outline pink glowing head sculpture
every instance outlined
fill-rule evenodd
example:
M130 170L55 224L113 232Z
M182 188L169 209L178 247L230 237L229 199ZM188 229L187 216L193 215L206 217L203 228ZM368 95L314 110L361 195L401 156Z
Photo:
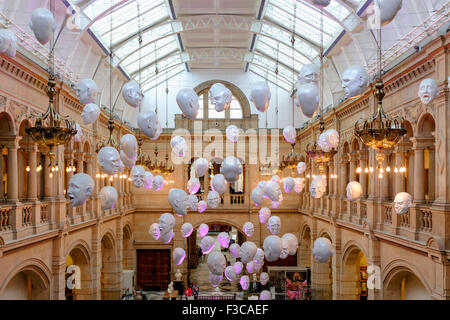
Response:
M236 280L237 277L236 272L233 266L230 266L226 267L224 272L225 276L228 280L232 282Z
M259 210L259 217L260 223L266 223L270 217L271 215L271 210L269 208L265 207L264 207Z
M228 248L229 246L230 238L228 233L226 232L222 232L218 235L217 239L222 248Z
M186 256L185 250L181 248L177 247L179 248L175 248L173 252L173 260L176 265L180 265L184 260Z
M199 231L200 236L203 237L207 235L209 231L209 226L206 224L201 224L198 229Z
M248 276L246 275L242 276L241 276L240 280L240 284L243 291L244 289L244 291L248 289L249 287L250 280Z
M236 275L238 275L242 272L243 268L243 263L239 261L238 261L233 264L233 267L235 271Z
M215 243L215 239L210 236L206 236L201 240L200 247L202 250L203 255L204 254L207 254L211 252L214 247Z
M234 243L229 247L230 253L231 253L233 257L238 258L240 257L240 248L239 244L235 243Z

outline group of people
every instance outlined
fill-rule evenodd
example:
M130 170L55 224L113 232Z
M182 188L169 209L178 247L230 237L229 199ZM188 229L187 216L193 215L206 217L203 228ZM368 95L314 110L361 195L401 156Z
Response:
M190 285L185 289L184 294L184 295L187 301L189 296L198 296L199 294L199 287L197 283L198 282L192 282L194 283Z

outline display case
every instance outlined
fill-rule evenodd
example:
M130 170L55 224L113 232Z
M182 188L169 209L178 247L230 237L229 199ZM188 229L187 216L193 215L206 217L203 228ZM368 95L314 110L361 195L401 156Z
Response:
M311 294L310 269L301 267L275 267L269 266L267 271L269 275L269 279L271 290L274 294L274 300L311 300Z

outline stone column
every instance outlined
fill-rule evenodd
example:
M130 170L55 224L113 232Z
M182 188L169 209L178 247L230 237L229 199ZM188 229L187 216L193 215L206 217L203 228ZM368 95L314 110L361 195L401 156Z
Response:
M346 196L346 187L348 178L347 175L347 170L346 166L348 162L348 157L347 155L343 155L341 158L341 172L339 178L339 182L340 188L339 186L340 195L345 198Z
M18 197L21 202L23 202L27 195L25 193L25 178L26 172L25 167L26 169L25 160L26 154L24 148L23 150L23 147L17 150L17 180L18 188Z
M29 201L37 201L37 174L36 170L37 164L37 144L33 144L28 147L28 164L30 168L30 172L28 173L27 186L27 193L28 191L27 197Z
M9 202L18 202L18 162L17 151L19 147L18 139L14 139L16 140L9 142L7 146L8 151L7 166L7 196Z
M435 167L436 169L435 160L435 149L431 148L429 152L429 179L428 184L429 188L428 192L430 204L434 201L435 197L435 180L436 172Z
M4 197L4 192L5 192L3 184L3 152L3 148L0 147L0 199L1 201Z
M414 149L414 203L420 203L424 202L425 198L424 189L424 149L420 146L417 145L417 141L415 141L413 151Z
M388 155L389 154L385 154L386 159L384 160L383 165L384 169L384 173L382 174L382 178L378 178L378 171L377 174L377 179L379 180L380 188L380 192L379 194L380 200L386 201L389 197L389 173L385 170L389 163L387 163Z
M368 174L364 172L367 167L367 160L368 156L366 150L364 150L359 152L359 164L362 171L361 170L360 177L360 182L362 189L362 198L366 198L368 194L367 186Z
M394 197L397 193L401 192L405 192L404 179L404 173L396 172L398 173L393 173L394 175ZM404 153L398 149L402 148L399 145L397 148L396 146L395 161L395 167L399 170L402 166L404 162Z
M44 198L51 198L53 195L53 184L55 180L56 176L57 175L53 174L53 178L50 178L50 172L51 172L49 167L50 163L50 158L46 155L45 154L45 159L43 171L44 177Z
M349 177L349 181L356 181L356 170L357 158L357 154L355 153L351 153L349 159L350 157L350 168Z

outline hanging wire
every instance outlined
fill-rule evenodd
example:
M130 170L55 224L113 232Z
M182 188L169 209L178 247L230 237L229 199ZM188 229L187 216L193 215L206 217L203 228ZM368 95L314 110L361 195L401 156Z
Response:
M277 42L277 54L275 74L276 74L276 111L276 121L275 128L278 128L278 82L279 64L279 42Z
M297 1L293 0L294 4L294 10L293 27L291 40L292 50L292 63L293 81L292 92L294 92L295 88L295 82L296 84L295 77L295 37L296 19ZM295 103L294 101L295 97L293 94L292 109L292 125L295 129L295 116L294 118L295 112Z
M168 74L167 68L166 71L166 100L166 128L168 128L168 96L169 92L168 83L168 76L167 72Z
M321 8L321 16L320 14L321 19L320 24L321 22L321 37L320 58L320 95L321 93L320 101L320 105L319 109L320 115L320 131L322 132L324 129L323 113L324 95L324 77L323 73L324 51L324 31L323 20L324 10L325 9Z
M158 114L158 76L159 72L158 67L157 50L156 45L156 41L154 44L154 52L155 70L155 79L156 83L155 84L155 112L157 116Z

